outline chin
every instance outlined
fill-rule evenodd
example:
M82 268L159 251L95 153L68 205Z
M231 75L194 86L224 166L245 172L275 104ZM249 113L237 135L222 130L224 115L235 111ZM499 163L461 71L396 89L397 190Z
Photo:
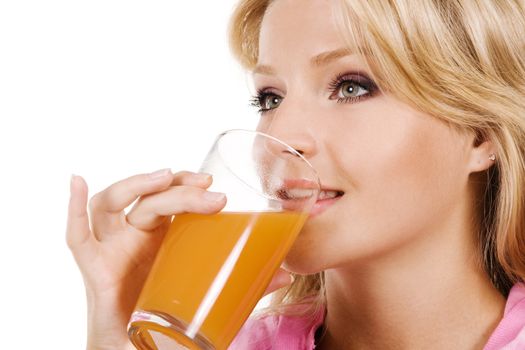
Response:
M318 257L312 256L306 253L309 251L299 250L294 246L290 251L284 261L282 265L284 269L290 272L301 275L309 275L318 273L324 270L323 266L320 263Z
M323 232L318 225L312 225L312 223L307 223L295 241L283 262L283 268L291 272L302 275L308 275L318 273L329 267L331 254L327 254L326 239L322 240L319 238L321 237L320 233Z

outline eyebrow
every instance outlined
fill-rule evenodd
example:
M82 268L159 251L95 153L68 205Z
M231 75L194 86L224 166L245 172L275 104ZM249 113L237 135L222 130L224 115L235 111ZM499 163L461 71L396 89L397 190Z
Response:
M346 48L341 48L331 51L323 52L315 56L311 60L311 65L317 67L327 64L333 61L352 54L350 50ZM267 65L258 65L253 69L252 73L255 74L271 75L275 75L275 70L271 66Z
M345 48L341 48L335 50L321 53L317 55L311 59L311 64L314 66L318 66L325 65L333 61L352 54L352 53L349 49Z

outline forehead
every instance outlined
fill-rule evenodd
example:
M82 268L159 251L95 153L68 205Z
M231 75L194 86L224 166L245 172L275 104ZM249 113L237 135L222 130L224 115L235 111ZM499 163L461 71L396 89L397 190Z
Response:
M320 52L338 49L344 45L336 25L333 14L334 3L330 0L274 0L263 17L259 40L259 63L266 64L283 55L291 56L295 55L311 57Z

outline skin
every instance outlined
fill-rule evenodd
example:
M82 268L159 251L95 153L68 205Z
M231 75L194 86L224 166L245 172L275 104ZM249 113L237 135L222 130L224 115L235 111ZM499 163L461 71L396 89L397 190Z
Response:
M312 57L345 47L330 16L330 2L323 0L275 0L264 17L260 34L259 63L253 78L257 89L270 89L279 103L262 115L258 128L283 140L301 152L318 169L323 187L344 191L344 195L306 224L285 262L286 269L298 273L325 271L327 298L326 330L317 349L481 349L502 315L505 300L493 287L477 261L476 225L480 221L474 205L478 191L472 180L474 175L493 166L488 156L495 151L489 139L475 144L473 134L453 130L438 120L407 105L385 92L368 95L358 101L338 103L340 90L328 88L338 74L360 71L368 74L363 59L352 54L312 66ZM80 177L72 177L67 229L67 242L83 274L88 304L88 349L132 349L126 335L126 326L143 283L172 215L184 212L215 213L225 205L225 197L206 191L212 180L208 175L164 170L153 174L140 174L117 182L88 200L87 183ZM289 275L280 270L267 291L271 291L290 283ZM126 217L123 210L138 199Z
M313 57L345 47L332 18L330 1L277 0L269 7L263 20L260 35L258 64L254 71L254 85L260 91L270 92L270 109L262 114L258 129L280 138L302 153L319 172L323 187L346 192L326 210L309 221L286 259L286 268L299 274L325 271L328 309L325 323L326 331L317 349L481 349L502 315L505 300L492 285L478 262L476 234L479 217L474 205L478 190L472 180L475 174L489 168L494 163L487 158L494 150L491 141L475 142L475 135L455 130L430 115L417 111L388 93L369 94L359 101L338 103L337 98L343 89L333 91L328 87L335 76L352 72L367 72L364 58L351 54L317 65L312 63Z
M188 212L205 214L219 212L227 202L223 194L206 191L213 181L208 174L199 174L183 171L173 174L168 168L149 174L139 174L120 181L93 196L88 203L88 186L81 176L72 176L66 235L67 243L73 254L82 274L86 290L88 313L88 327L87 350L135 349L127 337L127 325L141 289L163 237L169 226L171 216L180 213ZM268 293L291 283L290 275L281 269L276 274L267 289ZM131 205L136 199L137 201L126 216L124 209Z

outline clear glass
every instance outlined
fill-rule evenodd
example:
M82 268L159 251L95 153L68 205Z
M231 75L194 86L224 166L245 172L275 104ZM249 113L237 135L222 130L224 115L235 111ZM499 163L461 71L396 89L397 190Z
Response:
M128 326L128 335L137 349L226 349L251 313L295 240L318 196L320 189L319 179L316 172L305 158L291 147L271 136L256 131L240 130L230 130L219 135L203 163L200 171L213 175L213 182L209 190L226 193L227 199L226 207L217 214L205 215L188 213L175 216L167 233L143 288Z

